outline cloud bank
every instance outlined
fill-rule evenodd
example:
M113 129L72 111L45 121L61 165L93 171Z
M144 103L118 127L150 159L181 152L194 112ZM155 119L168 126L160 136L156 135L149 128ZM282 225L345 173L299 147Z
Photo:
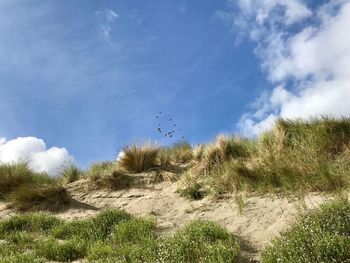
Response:
M52 176L57 176L64 168L73 163L74 159L68 152L65 148L60 148L54 147L47 149L45 142L41 139L34 137L20 137L8 141L4 138L0 138L0 163L11 163L15 162L24 161L28 162L30 168L37 172L45 172Z
M305 1L297 0L238 0L239 16L231 17L234 29L242 32L256 43L255 53L260 60L262 69L268 79L275 87L272 91L265 91L256 102L252 103L252 110L243 115L239 123L239 128L244 135L253 136L270 127L274 120L279 117L288 118L307 118L322 115L337 117L350 115L350 108L349 104L350 90L350 0L334 0L318 6L312 10L306 5ZM226 15L221 18L229 19Z

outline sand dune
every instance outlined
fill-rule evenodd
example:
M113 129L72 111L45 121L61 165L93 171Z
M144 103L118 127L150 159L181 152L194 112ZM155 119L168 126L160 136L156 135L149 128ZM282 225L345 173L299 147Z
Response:
M268 242L293 221L298 210L302 208L315 208L332 196L318 193L309 193L302 199L272 195L260 196L252 194L243 198L244 205L239 206L234 195L221 199L215 199L208 197L198 201L192 201L178 196L176 183L164 182L145 188L136 188L112 192L103 190L93 191L88 189L86 179L68 185L67 189L75 201L69 208L56 215L63 219L83 218L94 215L104 208L119 208L138 216L152 216L156 218L160 233L169 233L193 219L207 219L217 222L240 237L242 241L242 248L243 254L252 259L259 259L259 252ZM6 209L5 203L0 203L0 219L11 215L13 211Z

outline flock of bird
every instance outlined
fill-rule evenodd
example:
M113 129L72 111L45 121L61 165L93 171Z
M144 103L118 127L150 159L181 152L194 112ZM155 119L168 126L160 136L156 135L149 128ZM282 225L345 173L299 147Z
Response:
M158 121L158 123L157 132L164 135L164 137L172 138L173 137L175 133L182 131L182 129L177 127L177 125L178 124L174 123L172 118L168 118L167 123L168 124L161 123L164 115L163 116L162 112L159 112L155 117ZM184 136L181 136L181 139L184 139ZM164 130L162 126L166 126Z

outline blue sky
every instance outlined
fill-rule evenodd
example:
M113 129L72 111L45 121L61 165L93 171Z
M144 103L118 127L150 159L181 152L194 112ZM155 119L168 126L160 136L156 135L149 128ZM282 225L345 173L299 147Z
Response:
M298 5L292 5L282 0L274 0L275 6L264 5L262 0L254 7L251 0L230 1L226 0L205 1L201 0L123 0L89 1L85 0L63 1L36 1L2 0L0 6L0 136L10 140L19 137L33 136L42 139L48 147L65 147L80 166L85 166L94 161L114 159L118 151L127 144L151 139L163 145L174 143L183 136L191 143L205 142L222 132L231 133L242 132L245 125L254 132L278 116L298 117L291 106L309 98L315 83L304 91L296 83L305 83L310 79L318 79L323 69L301 67L299 76L289 72L299 72L297 56L284 56L281 65L281 57L268 51L272 46L283 54L295 53L290 38L297 37L307 28L312 27L316 30L309 38L316 38L327 25L321 14L327 14L335 20L339 16L339 9L347 7L349 1L337 1L337 7L330 7L328 1L306 1L292 0ZM168 118L172 118L183 130L170 139L160 135L157 131L157 120L155 116L160 110ZM319 113L347 114L347 110L326 108ZM274 35L281 41L279 46L270 39ZM336 78L335 69L330 69L330 74ZM347 81L342 74L338 81ZM286 46L290 45L290 50L282 50ZM350 89L344 85L346 93Z

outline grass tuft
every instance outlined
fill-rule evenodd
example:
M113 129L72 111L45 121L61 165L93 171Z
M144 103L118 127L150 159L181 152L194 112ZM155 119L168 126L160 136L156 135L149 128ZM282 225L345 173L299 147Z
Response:
M119 167L116 163L112 162L101 162L93 164L85 173L85 175L89 180L89 184L90 188L95 190L100 189L117 190L121 190L129 188L135 186L139 186L140 182L139 178L131 175L128 175L126 171Z
M29 167L27 163L21 162L23 163L4 164L0 164L0 199L2 199L8 194L15 191L19 188L23 186L29 186L46 185L55 183L55 179L50 177L47 175L33 172Z
M62 172L62 175L64 183L68 184L74 182L78 180L82 177L83 174L81 170L77 167L73 165L71 165Z
M118 163L120 166L128 171L135 173L140 173L148 170L155 167L157 164L157 158L160 148L150 143L148 143L139 147L135 145L128 146L123 149L123 154L118 161Z
M191 184L186 187L183 189L179 190L180 195L183 197L193 200L199 200L204 198L207 193L203 188L203 186L202 184L197 182L198 183Z
M91 184L90 183L91 188L96 189L104 189L117 190L121 190L129 188L134 185L136 178L132 176L128 175L124 172L120 170L114 170L107 174L103 174L99 175L100 174L93 175L89 177Z
M65 207L71 203L71 199L65 188L57 185L49 186L32 187L24 186L18 189L10 194L6 198L16 210L23 212L28 211L47 211L56 212L61 210Z

